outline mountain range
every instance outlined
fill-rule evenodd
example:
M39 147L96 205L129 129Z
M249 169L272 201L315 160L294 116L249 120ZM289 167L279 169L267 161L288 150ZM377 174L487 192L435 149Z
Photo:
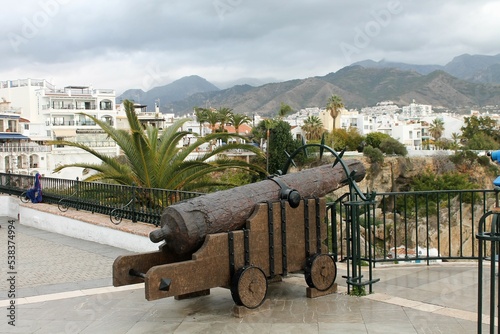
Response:
M414 100L418 103L429 104L439 108L467 112L472 108L490 105L500 105L500 55L493 56L475 55L460 55L445 65L418 65L392 62L367 60L358 62L326 75L253 86L247 84L237 85L224 89L220 89L205 79L195 75L184 77L167 85L154 88L146 92L138 89L127 90L117 98L118 103L126 98L142 104L147 104L150 111L156 102L160 102L161 112L174 112L181 115L191 113L194 107L228 107L239 113L250 115L254 113L264 116L275 116L282 102L297 110L308 107L324 107L329 97L335 94L341 96L347 109L372 106L381 101L391 100L399 105L406 105Z

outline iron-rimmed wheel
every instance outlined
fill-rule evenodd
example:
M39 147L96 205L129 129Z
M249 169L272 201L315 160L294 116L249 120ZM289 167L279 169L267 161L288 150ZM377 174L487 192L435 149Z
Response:
M58 201L58 208L61 212L65 212L67 211L69 207L66 201L63 200L65 199L62 199Z
M332 256L325 254L316 254L307 258L305 269L304 267L305 276L305 280L309 287L314 288L320 291L325 291L331 288L334 283L336 278L337 272L336 264Z
M21 201L21 202L26 203L30 202L30 198L27 195L27 191L25 191L19 196Z
M262 269L255 266L249 265L238 270L234 275L232 279L231 290L232 298L236 305L243 306L252 309L259 307L264 301L267 293L268 285L266 276Z
M110 218L111 222L116 225L120 224L122 220L122 216L120 214L119 209L116 208L111 211Z

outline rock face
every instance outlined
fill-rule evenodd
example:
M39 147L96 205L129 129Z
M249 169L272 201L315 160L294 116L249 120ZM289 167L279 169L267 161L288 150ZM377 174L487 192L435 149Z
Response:
M464 202L461 207L458 199L452 199L448 208L447 200L440 203L439 226L437 216L430 214L428 218L422 213L415 216L413 212L405 219L403 213L393 212L391 206L386 210L384 218L380 204L375 213L375 222L371 232L375 239L375 243L379 248L375 250L377 257L387 256L391 247L399 247L403 245L410 251L419 246L423 248L428 244L429 248L439 248L441 256L470 256L479 254L477 248L478 243L474 235L478 232L478 222L483 212L483 204L488 210L495 206L494 198L490 198L485 203L478 201L474 207ZM466 170L469 177L474 183L479 184L479 189L492 189L492 182L495 177L491 172L491 166L482 167L478 164L466 167L462 166L457 166L446 156L436 157L416 158L386 157L382 166L375 168L364 160L367 172L364 181L357 183L360 189L379 193L401 192L410 191L409 184L413 178L427 170L437 174L461 170ZM363 243L367 232L362 228ZM385 245L385 251L380 245Z
M364 180L358 183L361 189L366 189L379 193L388 192L405 191L410 190L408 186L411 180L416 176L426 171L430 171L437 174L457 171L467 173L472 180L484 189L492 189L492 182L494 178L488 167L484 167L476 163L471 165L462 165L458 166L451 162L448 155L440 155L431 157L414 157L410 158L400 157L385 157L382 165L374 168L364 157L358 159L365 164L366 170L366 176Z

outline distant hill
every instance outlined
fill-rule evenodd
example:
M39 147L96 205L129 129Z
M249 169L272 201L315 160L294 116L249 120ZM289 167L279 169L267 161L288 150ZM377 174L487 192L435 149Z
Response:
M176 113L184 114L192 111L193 106L229 107L238 113L250 114L255 113L266 116L273 116L277 114L281 102L288 104L295 110L310 107L324 107L329 97L334 94L341 96L347 108L359 108L375 105L378 101L391 100L400 105L407 105L415 99L418 103L435 105L453 109L459 106L468 107L500 104L500 87L484 84L468 82L454 77L443 71L434 71L424 76L414 71L407 71L391 68L365 68L361 66L348 66L336 72L322 76L268 84L257 87L253 87L248 85L238 86L223 90L193 94L187 98L172 103L172 107Z
M454 58L449 64L445 65L444 70L448 73L459 78L476 82L491 83L495 83L500 84L500 74L497 67L500 66L500 54L495 56L479 55L473 55L465 54Z
M407 105L414 100L418 103L440 106L457 111L488 105L500 105L500 56L460 55L444 66L434 65L416 65L393 62L365 60L326 75L253 86L247 84L237 85L224 89L220 89L205 79L195 75L182 78L167 85L154 88L146 92L139 89L128 90L117 98L117 103L127 98L149 106L149 111L154 107L155 101L160 100L162 111L183 114L191 113L194 107L228 107L239 113L250 115L254 113L264 116L275 116L282 102L288 104L295 110L310 107L324 107L329 97L335 94L341 96L347 108L360 108L374 105L381 101L390 100L399 105Z
M173 102L179 101L184 99L195 93L202 92L218 91L220 89L205 79L195 75L184 77L164 86L156 87L146 92L141 89L129 89L115 99L119 103L126 99L132 100L135 102L148 105L148 110L153 110L156 101L159 100L161 109L169 108Z
M414 71L418 73L426 75L436 70L442 70L445 68L440 65L423 65L409 64L397 62L389 62L382 60L377 62L372 60L365 60L354 63L350 66L361 66L365 68L393 68L408 71Z
M489 83L500 84L500 54L491 56L487 55L474 55L464 54L456 57L444 66L438 65L419 65L394 62L388 62L384 60L376 62L372 60L366 60L354 63L353 66L358 65L367 68L393 68L414 71L418 73L426 75L436 70L441 70L460 79L480 83Z

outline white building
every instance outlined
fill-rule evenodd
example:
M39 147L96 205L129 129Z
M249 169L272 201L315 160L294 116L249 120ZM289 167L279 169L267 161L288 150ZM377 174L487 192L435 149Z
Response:
M395 123L392 127L390 135L404 145L410 150L422 150L422 124L418 121L403 121Z
M116 124L115 91L111 89L94 89L90 86L69 86L59 90L53 85L45 80L23 79L25 80L13 80L0 82L0 97L11 103L12 107L19 110L20 118L30 121L24 124L23 131L29 136L32 146L44 154L38 158L37 168L28 171L24 169L11 170L15 173L25 173L34 174L39 171L42 175L66 178L85 177L85 171L78 168L70 168L53 175L54 168L60 165L84 162L89 163L101 163L98 159L80 149L60 145L42 146L49 140L58 140L77 141L102 153L113 156L117 154L117 148L115 142L109 139L103 132L87 115L90 115L113 126ZM23 154L22 150L18 150L9 154L19 156ZM28 161L36 161L36 157L29 156ZM29 164L35 167L35 163Z
M419 117L423 117L431 115L433 113L432 106L430 105L424 105L415 103L415 99L414 101L407 106L403 106L402 109L402 113L405 117L412 118Z

